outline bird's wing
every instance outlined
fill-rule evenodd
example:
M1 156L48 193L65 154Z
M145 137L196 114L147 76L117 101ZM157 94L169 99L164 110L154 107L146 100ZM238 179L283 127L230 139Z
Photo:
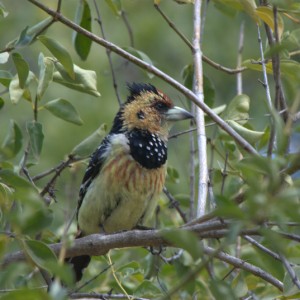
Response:
M77 209L77 216L78 218L78 213L85 195L89 187L93 180L99 173L102 167L103 163L105 159L105 155L107 148L109 144L109 139L107 136L102 142L100 145L92 155L87 168L80 187L78 204Z

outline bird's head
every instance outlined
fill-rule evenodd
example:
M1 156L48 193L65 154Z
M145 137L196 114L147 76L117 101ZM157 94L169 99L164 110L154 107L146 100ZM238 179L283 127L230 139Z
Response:
M148 131L159 136L162 140L167 140L169 130L173 122L194 117L189 112L181 108L174 106L170 98L151 84L141 84L134 83L129 85L128 84L130 94L126 102L119 112L119 118L121 119L122 129L127 131L136 130Z

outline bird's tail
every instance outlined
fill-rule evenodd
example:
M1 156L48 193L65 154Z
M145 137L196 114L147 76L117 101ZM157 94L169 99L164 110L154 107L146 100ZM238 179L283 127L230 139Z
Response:
M83 272L85 268L89 265L91 258L89 255L79 255L81 256L77 256L65 259L65 262L71 265L75 275L76 282L80 281L83 275ZM76 239L83 237L82 233L79 229L75 238Z
M82 278L84 269L89 265L91 258L89 255L80 255L82 256L71 257L73 258L68 258L66 261L70 264L71 264L74 271L76 282L77 282Z

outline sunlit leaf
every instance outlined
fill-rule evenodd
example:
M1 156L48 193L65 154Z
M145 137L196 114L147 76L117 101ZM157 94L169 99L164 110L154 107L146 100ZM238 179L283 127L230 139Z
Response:
M9 52L2 52L4 53L0 53L0 64L4 64L8 61L9 57Z
M248 114L250 106L250 99L247 95L243 94L234 97L227 106L225 110L222 114L223 119L227 121L232 120L240 124L244 124L248 122L249 114Z
M44 44L53 55L62 65L67 72L70 77L70 78L74 79L75 77L73 62L68 50L55 40L46 36L39 36L38 39L39 40Z
M68 101L64 99L58 98L47 103L44 107L54 115L59 118L65 120L65 121L73 123L77 125L81 125L84 123L83 122L74 106Z
M15 52L15 53L12 54L12 58L16 68L19 80L19 85L21 89L24 89L25 87L26 81L29 74L29 67L28 63L24 60L20 54Z
M24 97L26 100L31 101L31 97L29 89L27 89L28 85L34 80L36 80L36 78L34 74L30 70L25 84L25 88L23 89L20 87L19 80L18 76L16 76L10 81L9 88L9 92L10 98L13 104L17 104L22 97Z
M0 149L0 159L9 159L15 157L21 149L23 143L23 139L21 130L18 125L15 121L11 120L9 128Z
M78 90L78 91L93 95L94 96L100 96L100 94L98 90L97 89L97 76L95 71L82 69L78 66L74 65L75 78L73 79L71 78L60 63L55 63L55 66L57 70L58 71L54 73L53 80L56 82L74 90Z
M90 8L88 2L85 0L80 0L77 6L77 10L75 20L76 24L80 25L80 26L89 31L91 31L91 24L92 20ZM74 46L77 53L83 61L87 58L91 48L92 40L84 35L81 34L75 31L73 36L74 40Z
M102 124L98 129L85 139L77 145L75 146L71 152L71 154L76 156L83 157L83 158L88 156L95 150L102 140L106 134L107 128L106 124Z
M259 6L261 7L256 8L256 15L262 20L271 28L273 32L275 31L275 27L274 16L273 11L271 7L263 6ZM279 38L281 38L282 34L284 30L284 23L282 18L280 14L277 14L277 25Z
M39 77L38 81L37 94L38 100L40 100L44 94L52 80L53 80L54 66L52 59L48 57L44 57L42 53L40 53L38 63L39 61Z
M123 47L124 50L130 53L143 61L148 64L153 65L153 63L149 57L143 52L138 50L131 47ZM146 72L148 77L151 78L155 77L154 76L152 73L148 72Z
M255 1L256 0L240 0L241 3L245 12L256 22L258 23L259 21L259 19L256 13L256 9L257 7Z
M257 62L258 61L249 60L245 60L244 62L243 60L242 66L249 68L251 70L259 71L262 72L262 67L261 63ZM273 74L272 63L273 62L269 61L264 65L266 66L266 70L268 74Z
M8 13L2 3L0 1L0 16L4 18L8 16Z

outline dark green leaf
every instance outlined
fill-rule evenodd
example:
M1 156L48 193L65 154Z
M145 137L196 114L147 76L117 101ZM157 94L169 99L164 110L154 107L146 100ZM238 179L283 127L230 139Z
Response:
M120 16L122 11L121 1L119 0L105 0L107 4L116 16Z
M2 97L0 97L0 110L1 110L5 103Z
M24 89L28 75L29 75L29 68L28 64L22 57L19 53L13 53L12 56L12 58L16 68L19 80L19 84L20 88Z
M44 57L42 53L40 53L38 63L39 61L39 77L37 90L37 94L38 100L40 100L44 94L52 80L53 80L54 66L52 59L48 57Z
M84 140L74 147L72 151L71 152L72 155L75 155L84 158L84 157L88 157L100 143L105 135L106 135L107 128L106 124L102 124L99 128Z
M138 50L131 47L123 47L124 50L130 53L143 61L148 64L153 65L153 63L149 57L143 52ZM148 77L151 78L155 77L154 76L152 73L148 72L146 72Z
M68 101L64 99L58 98L47 103L44 107L54 115L57 117L69 122L73 123L77 125L81 125L84 123L83 122L74 106Z
M42 124L35 121L31 121L26 124L27 131L29 135L29 151L28 155L27 164L33 164L37 163L41 152L44 138L44 135L42 129Z
M227 282L215 279L210 282L210 290L212 293L215 299L238 300L236 299L238 299L235 295L232 288L231 287Z
M78 3L76 15L75 22L86 30L91 31L91 22L92 20L90 8L88 2L85 0L80 0ZM86 60L90 51L92 41L91 40L91 39L75 31L74 34L74 46L77 53L80 57L82 60Z
M169 182L175 183L179 183L180 180L179 179L180 176L178 170L170 166L168 166L167 169L167 175L168 175L167 179L171 181Z
M173 231L169 230L171 231L164 231L162 234L164 238L171 242L177 247L184 249L189 252L189 254L194 258L192 259L197 260L201 255L203 251L201 246L199 240L195 234L189 231L181 230L180 231L176 230Z
M24 246L26 253L38 267L39 267L46 270L48 269L47 266L51 264L56 263L57 261L56 255L54 253L46 244L40 241L34 240L27 240L24 242Z
M11 120L9 128L5 138L1 146L0 153L0 158L1 160L5 159L9 159L15 157L21 149L23 141L22 133L19 127L15 121Z
M73 79L71 78L60 63L55 63L55 67L59 71L54 73L53 81L54 79L54 81L74 90L77 90L95 96L100 96L100 94L97 89L97 77L95 72L91 70L86 70L74 65L75 78Z
M70 77L70 78L75 79L75 76L73 62L68 50L62 46L59 42L46 36L39 36L38 39L39 40L43 43L54 56L63 66L66 71Z
M184 85L189 89L192 90L193 85L193 81L194 71L193 65L189 64L189 65L184 66L183 71L182 69L181 75L184 81Z

